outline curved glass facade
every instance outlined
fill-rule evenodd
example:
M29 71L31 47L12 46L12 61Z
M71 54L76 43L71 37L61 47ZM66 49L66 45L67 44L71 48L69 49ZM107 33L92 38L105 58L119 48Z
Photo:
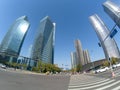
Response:
M112 58L110 57L120 58L120 53L116 43L114 39L106 36L110 33L110 32L107 27L104 23L98 16L98 15L95 14L95 15L89 17L91 23L94 28L94 30L95 30L98 37L100 41L104 51L106 59L108 59L109 57Z
M116 4L110 1L105 1L107 2L103 3L103 6L104 10L112 19L118 26L120 29L120 6L119 6Z
M0 52L9 54L13 55L17 55L18 56L20 52L22 45L28 29L30 24L29 23L26 16L21 16L23 17L18 18L13 24L8 31L3 40L0 47Z
M37 31L33 46L32 57L32 59L38 60L42 60L42 62L49 63L53 64L54 62L54 42L55 36L54 38L55 34L55 24L51 22L51 21L47 15L46 17L41 20L40 23L39 27Z

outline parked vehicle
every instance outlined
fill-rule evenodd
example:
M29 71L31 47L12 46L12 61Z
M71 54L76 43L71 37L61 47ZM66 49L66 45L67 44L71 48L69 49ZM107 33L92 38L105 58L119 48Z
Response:
M106 67L104 68L103 68L96 70L96 73L103 72L109 70L111 68Z
M115 64L111 67L116 68L120 66L120 63L116 64Z
M0 63L0 67L4 69L6 69L6 65L4 65Z

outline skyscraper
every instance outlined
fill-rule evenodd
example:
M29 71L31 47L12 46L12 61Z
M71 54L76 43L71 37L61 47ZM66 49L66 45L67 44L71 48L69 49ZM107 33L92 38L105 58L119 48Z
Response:
M76 52L71 52L71 65L72 69L76 68L77 64L77 57Z
M39 27L36 34L34 41L32 55L32 59L42 60L42 62L49 63L53 64L54 62L54 47L55 33L55 23L52 22L48 16L47 16L41 20L39 26Z
M104 23L98 16L98 15L95 14L95 15L90 16L89 18L91 23L94 28L95 31L100 41L105 54L106 59L108 59L112 57L119 58L120 58L120 53L116 43L114 39L112 37L111 39L109 35L107 38L107 36L110 32L107 27Z
M82 47L80 40L76 40L75 43L76 50L77 58L77 64L85 65L84 64L84 60Z
M19 18L12 24L12 25L3 39L0 47L0 52L3 53L10 54L11 55L18 56L20 52L22 45L28 30L30 23L28 21L27 16L23 16Z
M31 56L33 45L31 44L28 49L28 53L27 57L31 58Z
M116 4L110 1L105 1L107 2L103 3L103 6L104 10L112 19L118 26L120 29L120 6L119 6Z
M88 50L83 50L84 62L84 64L86 64L90 63L90 58Z

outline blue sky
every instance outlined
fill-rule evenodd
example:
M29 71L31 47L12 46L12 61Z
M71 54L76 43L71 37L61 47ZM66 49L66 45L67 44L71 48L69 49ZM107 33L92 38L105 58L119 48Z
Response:
M95 13L99 15L104 22L105 22L109 29L111 29L114 25L114 23L104 11L102 7L102 3L103 3L107 0L9 0L0 0L0 42L1 42L4 36L13 22L19 17L25 15L27 15L30 23L31 25L28 32L24 43L22 48L21 55L24 56L28 56L28 50L33 41L34 36L39 24L40 20L46 16L50 16L51 20L56 23L56 31L55 50L55 63L59 64L59 66L65 65L69 65L66 67L70 67L71 65L70 51L75 51L74 41L77 39L80 39L82 44L83 49L88 49L91 57L92 61L98 60L104 58L104 54L102 48L98 47L98 44L97 44L99 41L94 30L91 25L88 18L91 15L95 14ZM120 46L120 33L119 31L115 37L115 39L118 45L119 48ZM118 0L110 0L115 2L120 5L120 1Z

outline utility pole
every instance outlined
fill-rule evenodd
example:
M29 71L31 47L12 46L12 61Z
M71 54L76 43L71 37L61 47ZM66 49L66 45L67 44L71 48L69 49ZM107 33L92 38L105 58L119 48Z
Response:
M102 42L104 43L108 37L113 38L116 33L117 33L117 30L114 28L118 25L116 24L115 24L110 32L105 38ZM110 58L108 54L107 56L107 59L110 64L110 68L112 75L112 77L115 77L115 74L112 68L112 65L111 60L112 62L111 57ZM101 44L99 43L98 44L101 48ZM105 47L105 49L106 49L106 48Z

